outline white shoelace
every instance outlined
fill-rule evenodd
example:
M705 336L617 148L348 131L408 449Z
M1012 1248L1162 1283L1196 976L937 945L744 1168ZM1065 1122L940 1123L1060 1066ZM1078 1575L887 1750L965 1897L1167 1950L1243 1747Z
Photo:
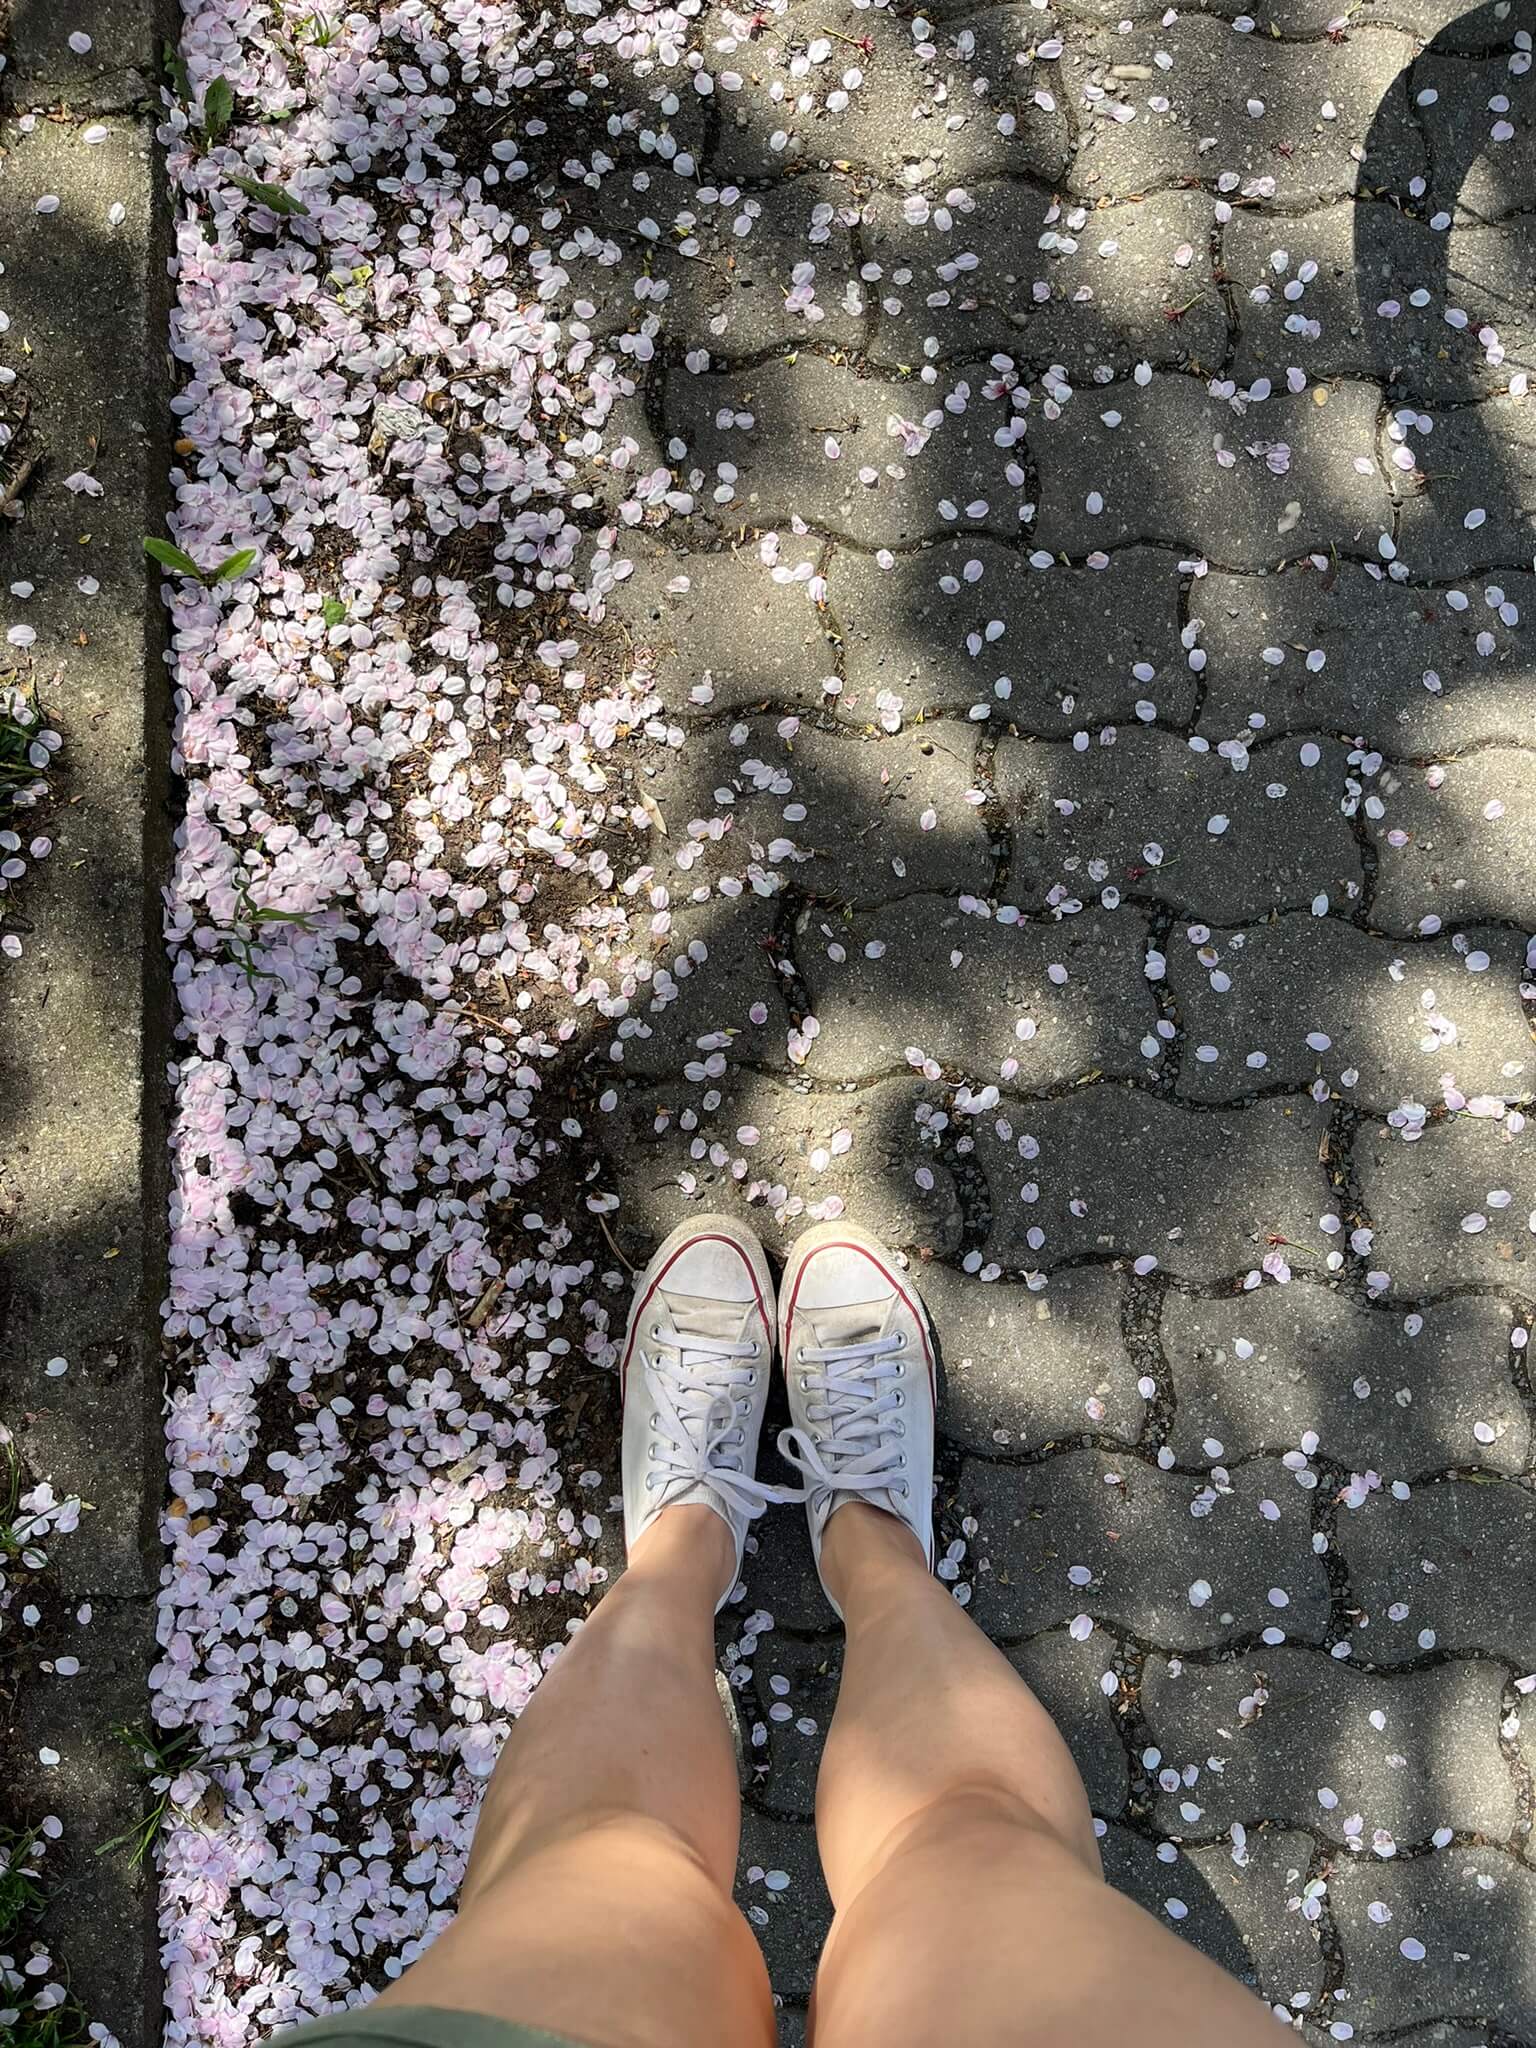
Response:
M724 1506L753 1519L781 1495L739 1467L741 1400L752 1379L749 1369L732 1361L754 1357L756 1348L751 1342L726 1340L696 1333L676 1332L653 1340L642 1351L646 1389L653 1406L654 1461L646 1479L647 1490L663 1496L678 1483L702 1485L717 1495ZM729 1462L733 1451L739 1453L736 1465Z
M906 1483L902 1454L889 1418L901 1402L900 1367L892 1357L904 1344L900 1334L892 1333L858 1343L804 1348L794 1369L806 1379L807 1420L822 1428L820 1443L798 1425L782 1431L777 1442L784 1458L806 1476L804 1499L824 1489L830 1494L893 1491L905 1497Z

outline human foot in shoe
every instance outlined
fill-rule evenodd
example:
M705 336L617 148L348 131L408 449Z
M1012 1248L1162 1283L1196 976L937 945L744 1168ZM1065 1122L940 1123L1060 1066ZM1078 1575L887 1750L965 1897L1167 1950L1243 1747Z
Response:
M754 1233L726 1217L705 1215L670 1233L638 1280L620 1363L623 1406L623 1488L626 1544L631 1550L665 1507L707 1505L728 1525L734 1546L734 1569L716 1604L721 1607L738 1580L748 1524L776 1494L753 1476L770 1377L775 1313L773 1285L762 1246Z
M927 1314L910 1279L877 1238L842 1223L817 1226L798 1237L785 1267L779 1301L779 1336L793 1426L779 1435L780 1450L804 1477L812 1548L820 1572L822 1535L830 1515L850 1500L888 1511L912 1532L932 1569L932 1482L935 1429L935 1376L933 1340Z

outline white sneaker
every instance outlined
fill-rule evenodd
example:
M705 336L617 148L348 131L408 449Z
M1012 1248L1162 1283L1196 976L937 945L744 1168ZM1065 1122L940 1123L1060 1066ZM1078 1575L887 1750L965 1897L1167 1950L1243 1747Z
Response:
M748 1524L776 1494L753 1476L770 1379L775 1306L771 1275L757 1235L725 1216L707 1215L680 1226L667 1237L638 1280L620 1365L623 1410L622 1460L626 1546L632 1546L665 1506L707 1504L727 1523L735 1540L736 1570L717 1603L718 1612L738 1581Z
M780 1294L779 1335L793 1425L778 1437L782 1453L804 1476L812 1548L820 1571L822 1537L829 1515L850 1499L888 1510L912 1530L933 1569L932 1501L936 1384L932 1330L916 1289L879 1241L864 1231L840 1223L816 1226L797 1238L786 1264Z

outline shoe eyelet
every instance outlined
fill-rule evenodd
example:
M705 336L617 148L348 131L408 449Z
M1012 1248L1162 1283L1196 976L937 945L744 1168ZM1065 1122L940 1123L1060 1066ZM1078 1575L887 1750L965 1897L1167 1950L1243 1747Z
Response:
M650 1491L654 1490L656 1475L651 1472L647 1472L645 1479L646 1490Z
M802 1392L808 1392L809 1388L809 1377L802 1373L799 1377L799 1384Z
M900 1408L905 1405L905 1395L903 1391L898 1389L895 1396L895 1407Z
M661 1419L659 1413L653 1412L649 1418L649 1427L656 1428L660 1426Z

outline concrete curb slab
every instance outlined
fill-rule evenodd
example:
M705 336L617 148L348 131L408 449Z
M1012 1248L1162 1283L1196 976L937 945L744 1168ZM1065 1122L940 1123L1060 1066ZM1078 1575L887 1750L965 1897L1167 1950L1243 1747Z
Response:
M85 2012L130 2044L160 2037L152 1868L97 1849L139 1819L144 1797L137 1756L113 1731L142 1724L154 1641L156 1515L163 1492L157 1318L164 1263L164 1077L145 1048L162 1042L165 999L157 888L170 826L164 798L166 708L159 611L141 550L142 535L163 530L166 482L165 224L154 137L154 71L163 23L155 4L13 0L0 130L0 299L11 320L0 349L28 392L27 453L39 457L19 518L0 527L0 606L36 630L31 673L48 720L64 737L46 829L55 851L23 880L6 920L25 948L0 979L0 1154L17 1210L0 1266L0 1416L13 1430L29 1474L90 1503L77 1532L51 1546L38 1627L8 1634L14 1713L0 1737L8 1822L25 1826L56 1813L65 1833L49 1859L47 1938ZM78 1657L78 1675L59 1677L53 1660ZM68 485L82 471L96 479L101 494ZM71 51L68 36L84 32L91 50ZM36 586L26 601L9 591L19 580Z

